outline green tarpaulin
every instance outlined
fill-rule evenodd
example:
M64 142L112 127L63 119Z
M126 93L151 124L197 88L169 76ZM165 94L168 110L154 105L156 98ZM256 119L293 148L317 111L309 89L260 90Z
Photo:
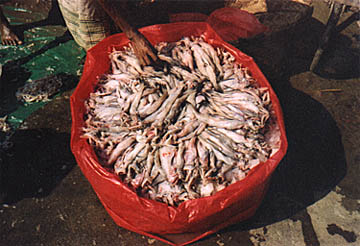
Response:
M47 18L47 13L35 12L30 10L8 6L3 6L3 12L20 35L23 36L24 41L23 45L15 46L6 46L0 45L0 63L2 66L2 73L0 83L0 117L8 116L7 121L13 128L17 128L29 115L41 107L47 102L25 103L17 101L15 94L18 89L31 81L57 74L61 74L64 79L69 81L63 81L65 85L63 86L62 91L69 89L69 86L75 86L82 69L82 62L86 54L84 50L75 43L70 34L66 31L66 27L57 23L51 17Z

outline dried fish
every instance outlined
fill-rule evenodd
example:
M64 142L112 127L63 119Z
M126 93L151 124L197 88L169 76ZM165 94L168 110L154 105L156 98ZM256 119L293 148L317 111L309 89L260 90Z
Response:
M17 100L27 102L27 103L43 101L49 101L52 96L53 96L60 91L60 89L63 85L63 83L60 76L55 75L51 75L44 78L32 81L27 82L24 86L18 89L16 93Z
M264 162L279 149L280 131L272 112L269 91L259 86L246 67L236 63L234 58L228 51L219 48L215 49L201 38L185 38L171 44L163 42L156 46L160 59L165 60L170 64L166 71L159 71L149 66L141 67L131 47L126 47L121 51L113 51L110 55L112 71L100 78L97 87L85 103L86 109L83 138L87 138L97 154L101 163L116 174L135 191L146 198L153 199L175 206L187 200L211 195L231 184L245 178L250 169Z

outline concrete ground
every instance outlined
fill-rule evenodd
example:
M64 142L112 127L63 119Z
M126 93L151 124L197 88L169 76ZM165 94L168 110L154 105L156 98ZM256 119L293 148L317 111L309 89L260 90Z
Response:
M360 163L360 81L359 77L360 37L359 27L353 23L332 39L331 44L315 73L308 71L319 37L323 31L329 9L324 3L315 0L312 18L298 26L293 30L278 34L278 42L266 42L267 38L256 42L240 42L237 47L254 57L278 95L283 109L289 145L287 154L274 173L270 187L262 204L251 219L229 227L193 244L198 246L209 245L272 246L276 245L297 246L315 246L360 245ZM9 140L14 144L12 148L0 151L2 162L2 203L0 207L0 245L125 245L166 245L161 242L126 230L117 226L108 215L77 165L69 146L71 127L69 97L73 90L68 90L29 117ZM266 57L267 53L273 54L271 59ZM341 20L350 14L345 12Z

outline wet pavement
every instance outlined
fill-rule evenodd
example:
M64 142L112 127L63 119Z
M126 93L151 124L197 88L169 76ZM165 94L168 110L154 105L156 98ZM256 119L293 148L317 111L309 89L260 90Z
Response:
M314 2L313 17L293 30L278 34L280 42L239 42L238 48L253 56L278 95L282 106L289 145L287 154L274 173L269 189L262 204L251 219L229 227L192 245L233 245L248 246L281 245L306 246L360 245L360 181L358 177L360 170L360 75L360 30L354 22L339 34L334 36L315 73L308 71L319 37L323 31L329 8L321 2ZM117 226L108 215L77 165L70 149L71 118L69 100L73 87L31 115L11 137L12 147L0 150L1 170L0 245L166 245L161 242L126 230ZM346 12L341 20L350 14ZM273 56L272 60L266 55Z

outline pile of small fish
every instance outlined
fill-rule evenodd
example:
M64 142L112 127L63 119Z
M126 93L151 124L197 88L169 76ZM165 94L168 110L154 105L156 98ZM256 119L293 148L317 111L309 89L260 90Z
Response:
M99 79L95 92L91 93L85 104L87 110L82 134L94 148L101 164L117 175L140 195L175 206L186 200L209 196L231 184L243 179L251 168L265 161L279 149L280 139L280 132L273 113L268 89L259 86L247 69L235 62L235 58L226 49L214 48L201 38L187 37L173 43L162 42L157 45L158 56L166 65L161 69L151 66L141 67L131 47L127 46L121 51L114 50L110 55L112 73L102 75Z
M22 87L17 90L16 94L17 100L27 102L27 103L43 101L49 101L51 96L52 96L59 92L63 84L59 76L55 75L51 75L44 78L28 82Z

